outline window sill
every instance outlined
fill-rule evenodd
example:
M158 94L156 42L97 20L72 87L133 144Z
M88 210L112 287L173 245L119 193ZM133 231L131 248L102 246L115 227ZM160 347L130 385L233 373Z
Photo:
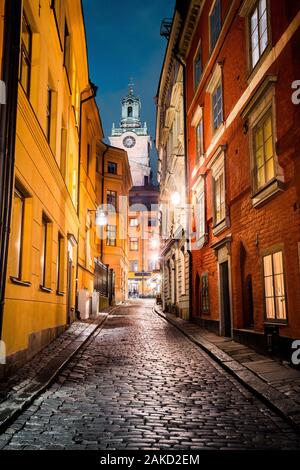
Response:
M278 326L288 326L288 320L283 320L269 319L271 320L266 320L264 321L264 325L269 326L275 325Z
M279 180L274 180L276 181L272 181L269 185L265 187L256 194L252 196L252 204L254 208L257 208L263 205L273 198L279 193L283 192L284 190L284 184L283 182Z
M10 279L13 284L26 287L30 287L32 285L31 282L27 281L23 281L15 277L11 276L10 275Z
M52 293L52 289L50 288L45 287L45 286L40 285L40 290L47 293Z
M221 221L213 227L213 235L216 236L218 235L226 229L230 227L230 222L228 217L227 217Z
M267 57L271 50L271 46L269 44L265 50L254 67L252 67L249 69L249 73L247 79L247 80L248 86L259 71L263 65Z
M64 292L56 291L56 295L62 297L66 294Z

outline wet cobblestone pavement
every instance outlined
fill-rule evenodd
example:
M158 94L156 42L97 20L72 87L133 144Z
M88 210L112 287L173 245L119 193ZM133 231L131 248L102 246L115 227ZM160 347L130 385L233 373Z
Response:
M300 449L300 438L287 423L264 405L175 328L152 313L150 301L134 301L127 306L123 306L109 316L102 330L98 330L62 373L50 389L39 397L0 437L0 448L9 449L200 449Z

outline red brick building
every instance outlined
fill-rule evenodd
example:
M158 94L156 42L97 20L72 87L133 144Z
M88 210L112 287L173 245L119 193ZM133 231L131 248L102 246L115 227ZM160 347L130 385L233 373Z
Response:
M178 53L185 64L186 124L190 199L194 206L192 260L193 311L189 313L196 321L225 335L263 348L267 345L288 350L292 338L300 338L300 149L300 105L292 103L292 83L300 77L300 1L236 0L191 0L178 43ZM176 2L179 9L182 2Z

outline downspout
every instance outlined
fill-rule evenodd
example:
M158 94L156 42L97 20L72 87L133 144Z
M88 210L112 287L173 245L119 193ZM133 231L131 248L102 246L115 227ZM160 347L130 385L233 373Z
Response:
M2 334L3 318L7 269L8 250L13 199L16 131L17 111L19 76L19 64L21 33L22 1L18 0L11 1L5 0L5 20L3 43L3 67L2 78L6 86L6 97L7 101L6 105L1 105L0 130L0 213L1 217L0 228L0 330L0 339Z
M94 84L90 82L90 87L92 91L92 95L82 100L83 93L87 91L87 89L83 90L80 95L81 99L80 100L80 106L79 129L79 138L78 161L78 179L77 183L78 187L77 198L77 211L78 221L80 218L80 173L82 149L81 150L82 144L82 110L83 104L91 100L96 98L98 87L94 85ZM77 247L76 266L76 285L75 290L76 288L75 309L76 312L79 316L78 307L78 272L79 250L79 246ZM78 229L78 243L79 245L80 233L80 226Z
M174 53L175 58L182 67L183 69L183 85L184 125L184 134L185 156L185 181L186 197L186 201L189 202L190 196L189 173L188 145L187 132L187 108L186 77L186 65L183 61L181 57L179 56L177 50ZM192 257L190 239L190 218L188 212L187 223L187 248L187 252L189 256L189 319L193 318L192 317L193 309L193 282L192 284L193 276L193 272Z

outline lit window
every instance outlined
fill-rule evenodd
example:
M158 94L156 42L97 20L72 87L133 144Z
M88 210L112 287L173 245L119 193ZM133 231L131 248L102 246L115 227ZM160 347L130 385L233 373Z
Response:
M256 5L250 17L250 31L251 53L252 68L254 68L257 63L268 45L269 40L268 37L268 18L267 5L266 0L259 0Z
M58 294L62 294L64 289L64 266L65 252L64 254L65 248L65 243L64 238L59 232L58 237L58 241L57 262L57 292Z
M117 204L117 193L114 191L108 190L107 193L107 205L114 207L116 210Z
M225 193L224 176L224 172L221 172L214 180L214 198L215 220L215 224L217 224L223 220L224 220L225 216Z
M217 42L219 35L221 31L221 2L220 0L216 0L215 4L210 16L210 38L211 50L213 50Z
M263 257L264 280L265 300L266 316L267 320L286 320L287 318L286 298L285 291L285 279L283 263L283 255L281 251Z
M130 226L133 227L137 227L139 224L138 219L136 218L130 218Z
M106 245L109 246L116 246L116 237L117 227L114 225L109 225L107 226L107 230Z
M258 124L254 130L254 143L255 165L255 182L256 190L261 188L275 177L275 164L273 140L272 119L271 115L267 114L263 120Z
M138 261L136 260L132 260L134 261L130 261L130 271L133 272L137 272L138 270Z
M24 217L24 211L25 199L23 195L15 188L14 196L14 200L12 222L11 241L10 239L11 249L11 276L17 279L21 279L21 269L23 237Z
M20 78L20 81L26 94L29 98L30 90L31 65L32 55L32 33L28 22L26 17L23 12L22 25L21 50Z
M196 203L196 230L197 238L198 240L205 235L205 194L204 190L202 190L197 198Z
M42 223L42 227L41 248L40 252L41 272L41 287L44 288L50 289L49 281L50 277L51 263L50 255L51 245L49 241L50 239L50 223L48 219L43 214Z
M203 121L201 118L201 120L195 129L196 143L196 161L197 163L200 162L201 158L201 156L202 158L204 153L203 142Z
M131 238L130 241L130 250L133 251L138 251L139 246L138 245L138 239L136 238Z
M223 107L222 88L222 84L220 83L216 88L212 95L213 118L213 130L216 131L222 123L223 121Z

